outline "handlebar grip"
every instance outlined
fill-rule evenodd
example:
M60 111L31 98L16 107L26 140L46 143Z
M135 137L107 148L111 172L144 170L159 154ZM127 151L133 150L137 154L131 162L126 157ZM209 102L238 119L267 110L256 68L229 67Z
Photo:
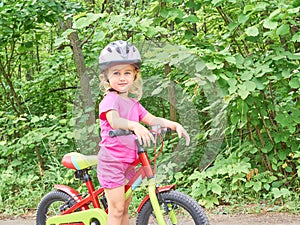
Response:
M130 135L134 133L130 130L118 129L114 130L110 130L109 132L109 136L111 137L115 137L119 136Z

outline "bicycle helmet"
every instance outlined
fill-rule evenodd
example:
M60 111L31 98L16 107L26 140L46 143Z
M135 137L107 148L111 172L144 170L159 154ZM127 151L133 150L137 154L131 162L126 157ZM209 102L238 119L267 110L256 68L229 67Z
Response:
M105 47L101 52L100 56L99 57L99 62L100 68L102 72L106 70L108 68L115 65L120 64L135 64L139 69L139 67L141 63L141 57L139 52L137 48L126 41L118 40L119 41L112 42Z

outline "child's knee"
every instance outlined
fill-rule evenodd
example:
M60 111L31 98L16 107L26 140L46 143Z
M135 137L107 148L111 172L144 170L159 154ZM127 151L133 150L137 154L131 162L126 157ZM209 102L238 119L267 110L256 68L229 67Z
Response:
M115 217L122 217L126 210L125 204L120 202L116 204L113 207L109 208L109 213L113 215Z

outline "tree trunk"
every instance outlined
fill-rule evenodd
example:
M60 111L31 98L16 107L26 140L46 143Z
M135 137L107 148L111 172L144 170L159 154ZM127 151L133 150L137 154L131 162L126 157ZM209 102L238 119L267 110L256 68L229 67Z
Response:
M170 80L169 86L168 89L168 94L170 105L170 119L173 121L177 121L176 101L175 88L174 82ZM171 66L170 68L169 64L165 64L165 75L168 76L168 75L171 71Z
M95 103L93 102L91 90L90 85L90 79L88 75L82 50L82 43L79 38L78 33L75 31L69 35L70 44L72 49L77 72L80 78L80 87L81 91L80 98L81 102L80 103L82 112L88 115L87 119L84 125L89 130L87 136L88 134L87 140L90 142L98 143L100 138L95 136L89 127L95 126L96 117L95 116ZM72 26L72 21L69 21L64 22L60 20L60 25L63 30L70 29ZM89 143L81 143L84 145L89 145ZM98 146L97 144L94 146ZM94 149L97 150L99 149Z

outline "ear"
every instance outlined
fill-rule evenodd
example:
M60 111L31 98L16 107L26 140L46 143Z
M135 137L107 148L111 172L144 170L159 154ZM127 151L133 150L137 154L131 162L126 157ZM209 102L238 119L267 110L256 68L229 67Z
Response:
M135 68L135 72L134 77L135 75L134 80L134 82L137 78L138 74L140 71L138 68Z
M108 77L108 71L107 70L103 72L104 77L106 81L106 82L110 83Z

